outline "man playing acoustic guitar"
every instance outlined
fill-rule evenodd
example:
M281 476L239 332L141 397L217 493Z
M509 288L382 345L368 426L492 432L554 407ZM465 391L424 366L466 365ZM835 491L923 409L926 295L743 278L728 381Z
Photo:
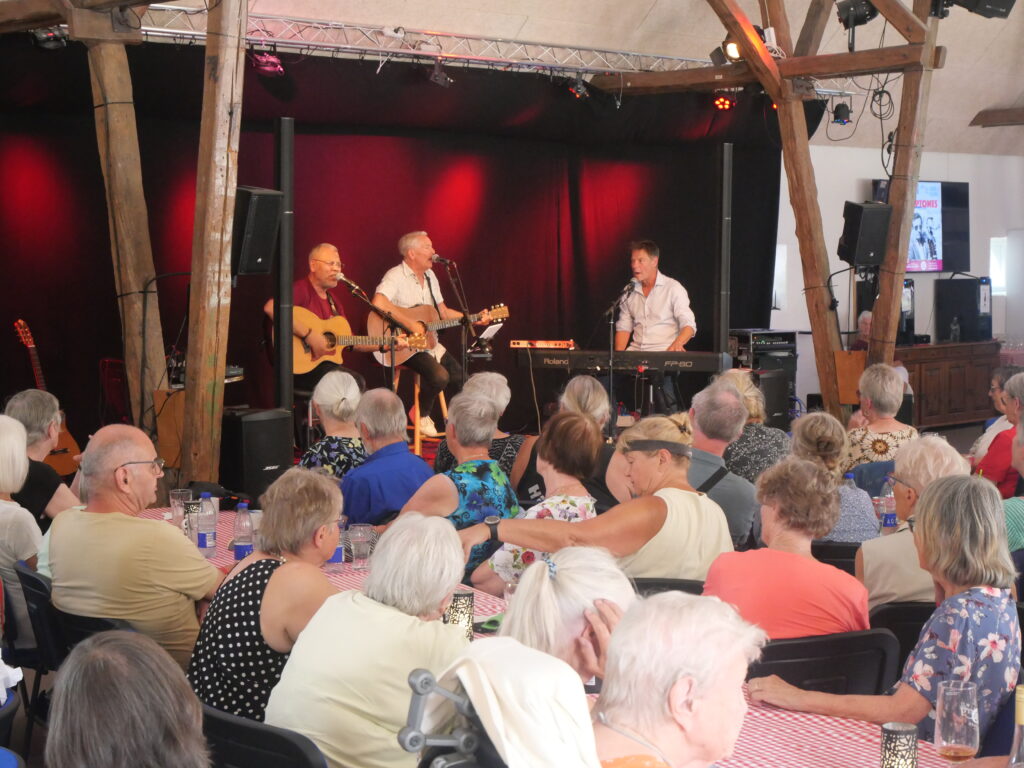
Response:
M403 259L402 263L387 271L376 289L373 301L375 305L392 313L413 331L426 330L426 321L419 313L413 314L406 310L428 307L433 319L448 320L463 318L463 313L445 306L438 281L431 267L436 252L426 231L415 231L402 236L398 242L398 249ZM439 343L430 350L413 354L400 364L421 375L420 406L420 432L427 436L439 436L430 414L439 393L443 391L450 395L461 390L464 375L460 363ZM484 309L476 324L485 325L491 321L488 311Z

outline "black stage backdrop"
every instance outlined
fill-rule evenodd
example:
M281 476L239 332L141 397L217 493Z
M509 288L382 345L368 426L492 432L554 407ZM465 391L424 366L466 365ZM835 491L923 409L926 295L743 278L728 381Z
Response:
M662 247L661 269L687 285L700 328L691 349L711 347L719 144L735 143L731 327L764 326L769 318L778 208L780 161L777 124L770 100L759 94L741 94L734 112L716 112L707 93L625 99L619 109L607 93L577 101L562 81L543 75L455 69L449 90L428 83L428 69L419 65L353 61L284 57L287 76L268 81L246 72L245 117L239 155L239 184L273 186L273 119L280 114L296 117L295 275L305 274L305 253L325 240L339 246L347 275L371 292L384 271L399 260L394 244L406 230L426 229L441 254L458 262L473 312L498 301L510 305L511 319L496 340L494 362L483 366L508 374L514 393L505 428L533 426L533 396L530 377L515 365L508 339L575 339L581 347L608 348L602 312L628 278L628 240L651 237ZM9 323L21 316L34 332L49 387L62 399L79 442L112 412L103 402L98 361L123 355L102 180L96 147L86 57L80 44L55 53L32 48L24 34L0 37L0 67L8 75L0 85L0 221L3 271L0 302L10 332L0 334L2 396L32 385L31 369ZM129 49L136 100L145 187L157 273L187 271L190 265L202 79L202 48L150 44ZM227 403L272 406L272 372L264 350L261 305L273 290L270 277L241 277L233 294L228 361L246 367L246 381L227 387ZM188 279L170 276L158 282L165 343L183 345ZM367 374L371 384L383 383L383 372L364 357L350 352L345 362ZM541 404L565 379L553 373L537 380ZM356 333L363 328L366 314L353 300L345 306ZM813 131L823 110L812 102L807 117ZM456 302L441 273L447 303ZM458 330L444 339L457 350Z

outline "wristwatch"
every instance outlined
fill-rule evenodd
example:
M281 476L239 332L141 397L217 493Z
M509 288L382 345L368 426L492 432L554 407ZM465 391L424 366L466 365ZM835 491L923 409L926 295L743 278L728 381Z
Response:
M490 542L496 542L500 541L498 534L498 525L501 519L499 516L494 515L486 516L483 521L490 529Z

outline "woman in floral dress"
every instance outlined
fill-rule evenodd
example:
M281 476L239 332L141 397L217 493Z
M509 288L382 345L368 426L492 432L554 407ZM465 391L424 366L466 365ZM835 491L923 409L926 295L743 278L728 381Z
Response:
M323 376L312 394L313 404L326 436L308 448L298 464L308 469L323 468L339 482L348 471L363 463L368 456L357 429L351 420L360 399L358 384L350 374L340 371L332 371Z
M918 436L917 429L896 420L895 416L903 402L904 381L893 367L880 363L868 367L861 376L858 385L860 409L851 419L849 435L850 449L842 471L846 472L863 463L893 460L902 444Z
M595 499L587 491L581 480L593 474L603 441L599 425L587 415L570 411L561 411L553 416L546 425L537 445L537 468L544 482L545 498L518 516L523 519L549 519L573 522L589 519L596 516ZM505 583L517 581L524 570L544 553L510 544L504 544L488 561L480 565L472 574L472 583L477 588L495 595L503 594Z
M1016 606L1009 589L1016 575L1007 545L1005 524L999 494L990 482L976 477L954 476L936 480L924 491L915 509L912 528L921 565L933 575L939 605L922 630L891 696L836 695L801 690L774 676L750 680L751 698L785 708L875 722L917 722L921 739L932 739L935 722L935 706L940 682L950 680L973 681L977 686L980 734L982 738L1015 687L1021 664L1021 643Z

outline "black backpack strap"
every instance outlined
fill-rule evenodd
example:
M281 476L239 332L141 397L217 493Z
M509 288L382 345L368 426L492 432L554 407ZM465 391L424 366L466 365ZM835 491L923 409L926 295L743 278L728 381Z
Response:
M698 493L707 493L712 489L728 474L729 471L724 465L716 470L713 474L696 489Z

